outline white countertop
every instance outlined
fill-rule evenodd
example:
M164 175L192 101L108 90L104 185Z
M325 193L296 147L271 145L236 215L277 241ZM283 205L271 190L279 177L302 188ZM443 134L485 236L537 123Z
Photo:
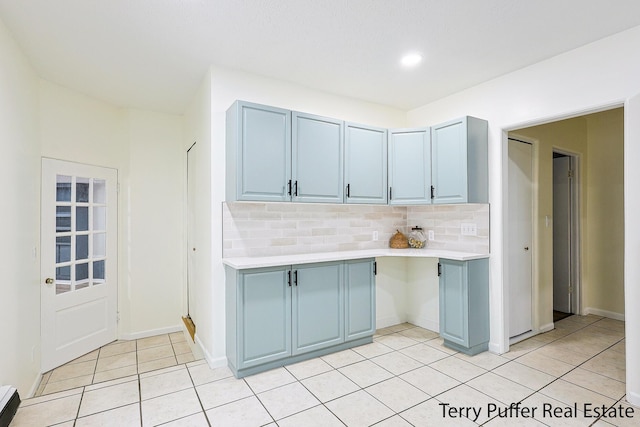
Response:
M345 251L314 253L290 255L259 257L234 257L222 259L223 264L227 265L235 269L244 269L268 267L286 265L294 265L355 259L388 257L408 257L441 258L462 261L477 259L488 258L490 254L484 254L446 250L432 249L427 248L423 249L399 249L381 248L376 249L349 251Z

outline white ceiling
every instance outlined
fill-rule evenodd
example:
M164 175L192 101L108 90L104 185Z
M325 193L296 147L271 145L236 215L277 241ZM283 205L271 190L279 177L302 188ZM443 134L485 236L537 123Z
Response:
M640 0L238 0L0 0L0 18L9 29L39 75L46 79L118 105L179 113L183 112L210 65L215 64L297 83L308 87L408 110L479 83L640 24ZM407 51L420 51L426 59L415 70L401 69L399 57Z

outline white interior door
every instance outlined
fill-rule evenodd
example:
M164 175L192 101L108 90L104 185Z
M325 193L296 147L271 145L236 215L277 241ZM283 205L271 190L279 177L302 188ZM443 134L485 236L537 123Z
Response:
M530 144L510 139L508 147L509 164L508 169L508 212L509 222L508 226L509 267L509 337L517 336L532 330L532 242L533 188L532 145Z
M187 238L187 246L188 250L187 259L187 316L195 323L196 314L195 313L196 309L195 292L193 292L193 288L196 282L196 260L197 262L196 253L197 248L196 241L196 216L197 168L198 152L197 143L194 143L187 152L187 209L188 213Z
M117 170L49 159L42 159L41 217L41 313L42 371L46 372L116 339L117 313Z
M570 172L571 168L571 157L567 156L553 158L553 309L565 313L572 313L571 300L572 282L571 271L572 267L571 250L571 205L572 205Z

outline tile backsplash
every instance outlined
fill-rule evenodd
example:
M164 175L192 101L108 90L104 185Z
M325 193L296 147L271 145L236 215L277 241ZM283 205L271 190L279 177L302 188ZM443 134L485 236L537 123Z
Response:
M439 205L399 207L370 205L342 205L290 203L229 202L223 204L223 257L267 256L383 248L388 246L389 239L398 229L407 235L413 226L420 225L425 231L434 230L435 240L429 241L427 247L489 254L489 204ZM476 224L477 236L461 235L461 224ZM378 240L373 240L374 231L378 233Z

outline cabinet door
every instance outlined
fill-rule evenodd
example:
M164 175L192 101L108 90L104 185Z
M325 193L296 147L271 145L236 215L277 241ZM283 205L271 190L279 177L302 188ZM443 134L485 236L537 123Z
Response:
M236 151L229 151L228 155L236 158L227 162L228 173L231 185L235 184L235 189L227 188L227 200L231 199L229 192L235 192L237 200L270 201L289 201L288 183L291 178L291 112L287 110L243 102L238 102L235 107L235 111L228 112L227 119L228 123L227 127L228 137L227 149Z
M468 290L467 286L468 280L466 262L441 259L439 268L440 272L439 289L440 293L439 297L440 307L440 334L444 339L465 347L468 345Z
M430 135L428 127L418 129L401 129L389 131L389 205L431 204L431 152Z
M342 262L327 263L293 266L293 307L292 312L293 346L293 354L299 354L338 344L344 342L344 321L343 266Z
M433 204L466 203L468 199L467 188L467 119L463 118L438 125L431 128L432 138L432 178L434 189Z
M237 310L238 333L237 331L239 368L244 368L288 357L291 353L291 289L288 282L288 274L290 270L287 266L261 269L247 270L239 274Z
M368 127L347 123L345 127L345 169L346 203L387 204L387 133L386 129Z
M364 260L345 261L345 319L346 339L347 341L373 335L375 331L375 286L374 263L374 259L368 259Z
M308 202L343 203L343 122L332 119L300 113L293 113L292 144L292 151L293 201Z

